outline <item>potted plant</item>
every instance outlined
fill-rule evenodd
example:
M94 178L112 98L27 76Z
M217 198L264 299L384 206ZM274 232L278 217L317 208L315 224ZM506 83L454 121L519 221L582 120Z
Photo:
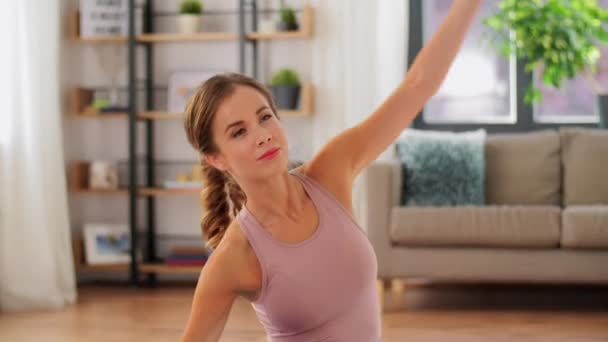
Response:
M272 78L270 87L278 108L293 110L297 108L301 86L298 74L292 69L284 68L277 71Z
M531 73L538 71L543 82L550 87L560 88L564 80L570 80L579 75L586 77L598 95L601 125L608 126L608 96L595 77L598 71L598 64L600 57L599 44L608 43L608 31L602 27L608 23L608 11L599 7L596 1L578 0L551 0L547 1L533 0L503 0L499 5L499 11L483 19L484 24L491 29L493 42L500 53L508 58L513 54L519 59L525 61L525 71ZM525 102L529 104L543 100L541 91L532 84L526 91Z
M180 5L179 18L178 17L179 32L182 33L190 34L198 32L201 24L201 15L203 8L203 6L200 0L183 0Z
M280 19L277 25L277 30L282 31L295 31L299 29L299 25L298 25L296 17L295 12L291 7L285 6L284 1L281 1L280 15Z

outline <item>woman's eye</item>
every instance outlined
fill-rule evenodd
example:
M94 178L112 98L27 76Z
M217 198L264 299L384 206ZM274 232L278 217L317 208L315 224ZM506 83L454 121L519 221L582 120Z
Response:
M244 134L245 131L246 130L242 128L240 129L235 132L234 132L232 136L235 138L243 134Z
M272 115L270 114L265 114L264 116L263 114L262 120L265 121L270 119L271 117L272 119Z

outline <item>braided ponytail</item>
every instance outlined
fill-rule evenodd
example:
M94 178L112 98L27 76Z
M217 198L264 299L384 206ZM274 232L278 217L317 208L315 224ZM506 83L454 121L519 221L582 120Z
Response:
M230 211L230 206L225 189L226 185L226 180L223 172L204 162L202 164L202 175L205 186L201 194L201 199L204 210L204 214L201 220L201 228L207 244L210 248L215 249L223 237L227 228L231 222Z

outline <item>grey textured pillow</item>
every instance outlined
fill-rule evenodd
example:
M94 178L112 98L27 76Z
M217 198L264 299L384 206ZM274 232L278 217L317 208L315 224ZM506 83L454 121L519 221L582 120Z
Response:
M485 130L460 133L449 132L427 131L407 129L396 142L397 154L402 163L403 185L401 196L401 205L416 206L446 206L481 205L485 204L484 187L484 143L486 135Z
M577 205L608 204L608 131L597 129L569 128L561 128L560 132L562 144L562 158L564 177L564 206Z

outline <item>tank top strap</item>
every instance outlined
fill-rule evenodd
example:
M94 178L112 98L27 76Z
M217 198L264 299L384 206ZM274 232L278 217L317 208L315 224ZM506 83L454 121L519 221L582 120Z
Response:
M306 188L307 192L313 196L316 203L322 208L343 210L343 206L335 197L335 196L322 186L322 185L312 178L300 172L293 172L292 174L298 177L302 182Z
M293 172L294 175L301 179L307 188L307 190L310 189L309 193L313 193L319 206L336 214L345 218L353 223L359 230L364 231L364 230L353 216L333 194L314 179L300 172Z
M325 189L323 189L321 185L313 179L304 174L300 172L294 171L289 173L295 176L300 180L306 191L311 197L314 202L320 205L323 205L319 202L326 202L326 194L324 193Z

